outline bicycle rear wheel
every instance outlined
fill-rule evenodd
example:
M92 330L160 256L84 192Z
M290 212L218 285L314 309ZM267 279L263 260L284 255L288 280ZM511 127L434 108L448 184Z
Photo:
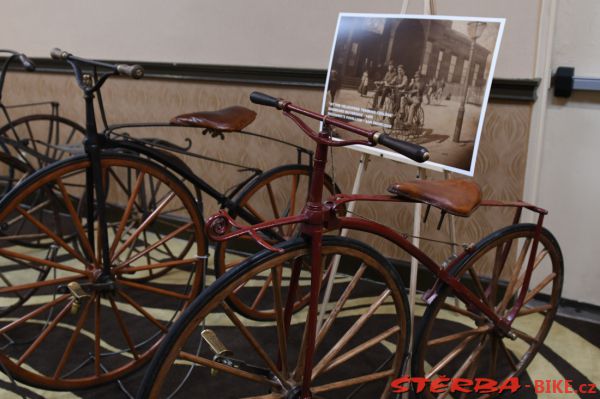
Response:
M300 213L308 197L312 168L306 165L285 165L265 172L250 182L233 200L234 205L230 208L229 215L238 223L242 225L254 224L283 217L296 215ZM237 266L246 258L264 249L249 236L243 236L237 239L218 243L215 248L215 259L214 264L216 277L220 276L233 267ZM258 296L255 301L249 303L238 299L231 295L232 306L247 317L257 319L274 318L274 311L259 310L262 295ZM299 224L292 224L264 231L262 234L264 239L272 244L291 239L297 235ZM328 198L340 191L329 175L325 175L323 198ZM302 294L298 296L297 308L305 305L308 300L308 291L305 287L301 287ZM251 216L250 220L242 216L241 212L245 212ZM268 288L268 282L265 287L262 292Z
M77 147L85 137L85 129L77 123L57 115L47 114L39 114L22 117L0 127L0 139L2 143L0 149L7 158L12 158L24 167L14 169L13 165L0 158L0 179L2 183L0 195L5 195L26 174L39 169L48 164L71 156L73 152L82 152L82 148Z
M110 273L103 277L101 236L105 234L98 226L95 197L91 195L86 182L90 169L90 160L83 156L56 163L33 174L0 202L0 224L9 238L0 249L0 338L2 347L0 361L5 369L22 382L47 389L77 389L105 383L126 374L143 364L150 356L181 311L197 294L201 288L206 247L201 216L194 199L182 183L164 168L149 161L126 155L103 153L100 162L105 187L112 187L106 192ZM28 239L49 244L46 250L13 244L17 227L22 241ZM43 196L48 199L29 208L29 198ZM159 273L154 278L130 280L150 273ZM63 240L66 235L73 236L78 245ZM148 193L153 193L154 202L144 200Z
M518 313L512 325L518 339L513 340L498 333L491 322L475 308L457 301L449 286L443 287L432 304L426 309L416 341L417 345L413 359L412 369L413 375L433 379L442 375L452 378L491 378L501 383L512 377L518 377L530 364L545 338L552 324L558 305L562 288L563 274L563 259L559 246L550 232L543 229L536 253L533 273L524 305ZM503 318L512 311L524 280L525 270L532 252L535 224L523 224L505 227L478 243L473 254L454 270L453 274L484 302L494 309L498 317ZM490 398L491 394L441 392L434 394L426 390L420 396L427 398Z
M195 300L176 323L152 361L142 383L138 398L186 397L227 398L297 398L304 368L306 309L292 316L290 326L285 321L284 310L294 293L289 277L283 273L289 263L304 262L310 255L309 245L301 238L278 245L286 251L282 254L264 251L254 256L216 281ZM316 348L310 388L315 398L338 398L353 397L390 398L390 381L399 375L407 348L409 329L407 298L397 273L385 258L369 247L355 240L338 237L324 237L322 251L324 267L336 257L340 257L340 266L330 303L320 303L328 309L325 319L317 333ZM271 303L265 307L278 310L275 320L251 321L237 315L228 300L233 295L255 297L260 287L249 283L270 278L275 282L269 295ZM306 284L307 273L302 272L298 283Z

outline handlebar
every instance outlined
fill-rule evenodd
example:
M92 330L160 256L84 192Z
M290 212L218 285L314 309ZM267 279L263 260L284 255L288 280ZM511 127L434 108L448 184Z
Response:
M26 71L35 71L35 65L25 54L16 52L17 51L1 49L0 53L6 53L11 54L11 58L7 61L10 62L10 59L18 59Z
M273 97L263 93L257 92L253 92L250 96L251 102L261 105L273 107L283 111L285 115L291 117L298 126L314 140L326 145L334 145L338 146L342 145L363 144L372 146L380 144L419 163L429 160L430 156L429 152L426 148L419 145L396 139L387 134L363 129L353 125L331 117L312 112L294 105L290 102L283 99ZM324 140L298 118L290 113L297 113L322 122L326 125L331 125L367 138L368 141L347 140L337 141Z
M58 48L53 48L50 53L52 59L58 60L73 61L90 65L107 68L117 74L135 79L141 79L144 75L144 70L142 66L135 64L136 65L120 64L113 64L91 60L78 57L66 51L64 51Z

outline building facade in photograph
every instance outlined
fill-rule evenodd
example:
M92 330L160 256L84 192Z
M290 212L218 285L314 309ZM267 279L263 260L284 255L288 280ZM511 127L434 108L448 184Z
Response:
M427 82L443 82L445 97L461 96L467 78L469 57L472 41L466 34L455 28L459 24L467 24L461 21L404 19L364 18L353 18L355 23L346 23L339 27L347 32L338 31L338 36L345 39L337 43L332 68L337 71L342 87L355 88L359 86L363 74L367 71L369 78L369 89L373 89L373 82L382 80L389 64L396 66L403 65L408 76L413 77L418 71ZM481 105L492 51L475 42L473 50L472 66L469 75L469 91L467 101L472 104Z

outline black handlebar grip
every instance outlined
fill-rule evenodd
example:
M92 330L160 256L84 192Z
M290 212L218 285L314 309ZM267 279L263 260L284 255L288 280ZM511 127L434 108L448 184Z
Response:
M387 134L381 134L376 139L377 143L387 147L417 162L421 163L429 160L430 156L429 152L426 148L419 145L396 139L391 137Z
M69 53L58 48L53 48L50 53L52 59L59 60L64 60L68 58Z
M21 53L21 54L18 55L19 60L27 72L28 71L35 71L35 65L26 55Z
M273 107L281 110L281 100L277 98L268 95L260 92L252 92L250 95L251 102L256 104Z
M142 66L135 64L137 65L118 64L117 67L117 72L121 75L130 77L134 79L141 79L144 75L144 70Z

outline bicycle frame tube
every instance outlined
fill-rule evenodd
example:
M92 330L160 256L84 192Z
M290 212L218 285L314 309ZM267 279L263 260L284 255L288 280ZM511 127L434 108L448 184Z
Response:
M87 205L88 207L88 220L94 220L94 213L97 214L99 226L98 240L102 251L102 274L101 278L109 278L111 265L109 254L109 250L105 209L105 205L106 197L104 191L102 174L100 160L101 144L101 140L97 130L94 107L94 89L89 87L84 89L84 95L86 114L86 139L84 143L84 148L90 159L91 166L90 169L86 174L86 187L88 187ZM88 223L88 239L94 249L94 234L93 223ZM94 212L93 192L95 191L96 195L96 212Z
M243 207L239 207L231 200L233 194L240 190L236 190L230 195L225 195L214 188L196 174L182 161L176 157L167 155L164 151L152 148L146 145L141 142L111 139L103 136L101 148L106 149L127 149L137 153L143 154L153 161L157 162L173 171L184 179L192 184L194 188L214 198L221 207L233 211L249 224L256 224L260 222L257 217ZM248 183L249 179L243 182ZM200 197L196 199L200 202Z
M473 252L473 247L469 246L450 263L447 267L443 268L413 244L403 235L388 227L369 220L353 217L336 217L336 210L341 205L347 202L360 200L384 202L412 202L411 200L388 195L349 195L339 194L320 208L314 203L306 207L302 214L295 218L288 218L278 219L247 227L240 227L234 232L225 234L223 227L219 232L212 227L215 221L225 216L220 214L208 220L207 226L210 238L217 241L224 241L245 234L250 234L255 240L258 231L286 224L302 223L302 232L313 240L317 229L321 235L325 231L341 229L357 230L373 234L390 241L401 248L421 263L442 282L452 287L456 294L464 303L475 307L489 318L502 333L508 334L513 320L521 307L529 286L529 282L535 259L535 251L542 231L543 218L547 211L535 206L521 201L507 202L488 200L482 201L481 206L500 207L512 207L516 209L516 213L514 223L516 224L523 208L536 212L539 216L533 241L532 253L529 258L523 286L520 292L515 306L509 315L501 319L497 317L491 308L477 298L470 290L450 273ZM506 256L511 248L505 248ZM268 247L263 245L266 249L277 250ZM318 288L320 282L313 288ZM311 240L311 252L313 248Z
M323 223L324 209L322 198L328 146L318 142L313 161L313 170L309 193L308 201L302 213L308 219L302 224L301 232L310 238L311 285L306 327L306 352L304 362L304 370L301 397L305 399L311 399L310 384L312 377L314 350L316 335L318 308L318 303L321 281L322 270L321 257L321 244L323 232L322 227ZM323 131L318 134L321 139L327 139L331 135ZM291 315L284 314L285 321L291 319ZM285 309L291 311L291 306Z

